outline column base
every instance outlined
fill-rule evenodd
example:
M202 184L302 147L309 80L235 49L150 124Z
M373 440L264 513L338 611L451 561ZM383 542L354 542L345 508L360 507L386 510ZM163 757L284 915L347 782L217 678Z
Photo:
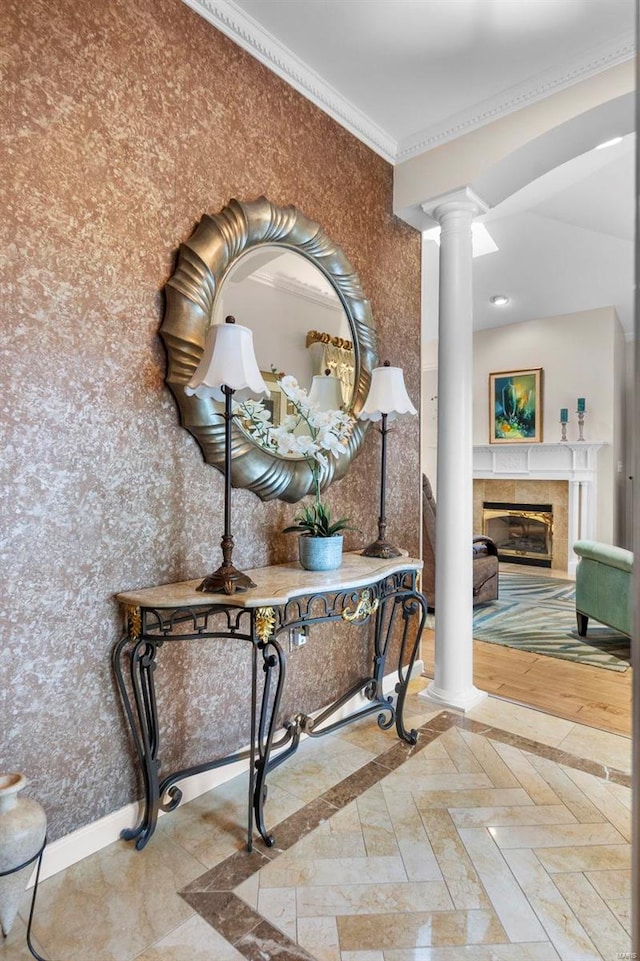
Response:
M488 696L487 692L479 690L473 686L461 692L449 692L445 690L438 689L432 681L427 688L418 693L418 697L423 698L444 707L450 707L465 712L469 711L478 705Z

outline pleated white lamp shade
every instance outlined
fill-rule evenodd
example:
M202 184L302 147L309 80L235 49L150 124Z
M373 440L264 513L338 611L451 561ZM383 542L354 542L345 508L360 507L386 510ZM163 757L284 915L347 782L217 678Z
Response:
M321 411L340 410L343 402L342 390L339 379L330 375L314 375L309 393L309 400L317 404Z
M406 390L402 368L387 366L373 368L370 389L365 403L358 416L364 420L378 421L385 413L389 422L404 414L418 414L411 401Z
M190 396L195 395L200 398L212 398L218 401L224 401L224 394L221 388L225 386L233 390L249 389L254 393L269 396L270 392L261 375L254 352L252 330L232 322L214 325L209 331L200 363L185 388L185 392Z

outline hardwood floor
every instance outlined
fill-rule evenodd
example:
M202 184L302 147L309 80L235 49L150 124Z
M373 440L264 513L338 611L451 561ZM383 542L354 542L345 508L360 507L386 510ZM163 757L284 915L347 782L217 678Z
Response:
M619 672L588 666L479 641L474 641L474 683L478 688L496 696L544 711L550 714L613 733L631 736L631 723L632 668ZM422 643L422 654L425 676L433 677L434 631L425 631Z

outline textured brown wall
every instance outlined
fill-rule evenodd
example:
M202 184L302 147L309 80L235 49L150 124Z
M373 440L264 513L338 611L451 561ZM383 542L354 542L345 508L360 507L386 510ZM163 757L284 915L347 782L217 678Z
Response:
M177 0L95 3L90 0L10 0L4 7L2 220L2 271L4 480L2 682L0 769L25 771L31 791L48 808L51 840L120 807L136 795L136 780L112 678L110 652L122 629L115 592L200 576L218 564L223 477L203 462L194 440L178 426L176 408L164 384L165 358L158 334L163 308L163 287L171 273L177 247L206 211L216 212L233 197L251 200L262 193L275 203L296 205L344 247L371 302L379 334L380 356L405 367L408 390L419 407L419 235L392 217L392 168ZM220 643L201 658L195 647L180 646L163 661L161 702L167 706L165 759L201 759L245 740L246 650ZM296 543L278 533L292 515L292 505L261 503L251 492L237 491L233 500L237 563L247 568L290 558ZM414 553L418 548L418 419L406 419L391 437L389 513L391 537ZM294 688L308 710L320 705L351 675L361 658L335 634L326 645L310 643L296 655ZM370 431L364 450L347 477L328 492L333 508L354 518L370 539L376 530L378 438Z

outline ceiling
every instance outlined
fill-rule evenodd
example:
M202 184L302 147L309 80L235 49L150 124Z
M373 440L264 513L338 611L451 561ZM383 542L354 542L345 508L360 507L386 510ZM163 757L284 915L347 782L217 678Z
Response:
M634 56L635 47L635 0L235 0L186 0L190 5L392 163L400 162ZM627 334L633 330L634 162L635 134L615 146L586 154L555 170L488 212L483 219L499 249L474 261L474 326L478 329L614 304ZM437 324L426 297L425 336L435 335ZM489 304L490 296L505 292L511 300L503 309Z

